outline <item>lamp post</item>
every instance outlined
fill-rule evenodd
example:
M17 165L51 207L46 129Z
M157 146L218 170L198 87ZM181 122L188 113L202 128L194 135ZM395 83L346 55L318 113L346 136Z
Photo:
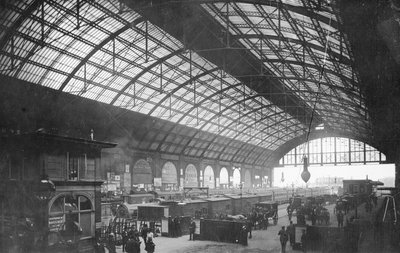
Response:
M292 197L294 197L294 185L293 181L291 185L292 187Z
M241 214L243 210L242 199L242 195L243 183L242 181L239 185L240 191L240 203L241 209L240 207L240 212Z
M42 173L39 184L37 186L36 191L33 192L34 196L39 200L40 206L40 210L43 221L43 226L42 224L43 232L42 230L43 236L43 243L42 247L46 248L47 246L47 236L46 236L48 225L48 204L50 200L54 197L56 188L54 184L44 172Z

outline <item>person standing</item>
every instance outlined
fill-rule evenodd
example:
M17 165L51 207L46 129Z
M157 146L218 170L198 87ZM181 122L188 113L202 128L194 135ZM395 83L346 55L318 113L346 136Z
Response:
M307 246L307 238L306 231L304 230L302 230L301 243L301 247L303 252L306 252Z
M339 227L343 227L343 224L344 216L341 210L337 213L338 228Z
M149 231L148 228L147 224L144 224L142 228L141 235L143 239L143 242L146 242L148 231Z
M196 223L195 223L194 219L191 219L191 221L189 225L189 231L190 235L189 240L193 240L194 242L194 235L196 227Z
M291 247L293 248L293 247L295 243L295 227L292 221L290 221L290 224L287 229L287 233L289 234L289 239Z
M126 244L125 249L127 253L140 253L140 240L139 242L137 237L136 239L134 235L131 235Z
M283 225L281 229L278 233L280 239L281 247L281 252L284 253L286 252L286 245L288 240L288 236L284 226Z
M149 253L154 253L155 249L155 245L152 239L153 238L148 238L148 240L145 244L145 250Z

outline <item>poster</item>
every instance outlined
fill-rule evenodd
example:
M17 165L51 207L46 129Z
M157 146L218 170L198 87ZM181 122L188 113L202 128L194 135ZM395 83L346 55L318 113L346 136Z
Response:
M162 178L154 178L154 186L157 187L161 187L162 185Z
M63 215L61 216L49 217L49 223L48 221L49 227L49 231L53 232L57 232L63 224L64 223L64 219Z
M301 237L304 229L305 232L306 231L306 227L304 226L295 226L295 243L301 243Z

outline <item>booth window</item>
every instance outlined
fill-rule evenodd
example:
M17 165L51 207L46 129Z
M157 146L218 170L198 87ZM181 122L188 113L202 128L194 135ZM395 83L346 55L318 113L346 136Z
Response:
M88 158L86 154L79 155L69 154L68 152L68 167L67 165L68 171L68 180L74 181L81 180L93 180L95 176L95 159L89 157Z
M77 196L70 195L66 195L60 197L56 199L50 209L50 217L62 217L65 222L66 218L66 215L68 215L81 226L82 230L82 238L94 236L94 232L92 228L92 221L94 221L94 212L91 201L86 197L81 195ZM59 228L53 228L53 230L57 230Z

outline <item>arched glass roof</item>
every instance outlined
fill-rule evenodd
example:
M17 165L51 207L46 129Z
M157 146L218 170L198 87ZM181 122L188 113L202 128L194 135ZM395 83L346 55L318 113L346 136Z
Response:
M362 164L381 163L386 161L386 156L373 147L365 143L353 139L337 137L326 137L313 140L307 143L304 143L292 149L279 160L279 166L302 166L304 163L303 158L304 156L308 157L308 162L310 165L349 164Z
M243 157L239 160L262 165L265 160L265 154L307 131L310 118L289 112L290 106L277 105L268 97L280 94L266 94L256 90L238 76L229 72L194 49L188 49L183 41L170 34L164 27L158 26L149 18L133 7L135 1L127 5L115 0L85 1L28 0L24 1L8 1L1 10L0 55L0 73L15 78L168 121L176 125L167 126L157 133L150 133L143 142L150 142L147 147L151 150L230 160L237 156ZM260 62L260 75L275 80L284 87L285 95L289 94L302 102L296 105L296 110L315 109L315 116L329 128L348 132L358 136L368 137L368 117L358 85L358 74L352 67L352 57L345 37L338 29L340 25L332 8L325 5L317 9L306 1L190 1L186 3L198 6L198 10L213 18L216 23L226 28L229 40L240 43L254 59ZM190 127L191 131L177 133L178 125ZM196 145L187 139L198 140Z

